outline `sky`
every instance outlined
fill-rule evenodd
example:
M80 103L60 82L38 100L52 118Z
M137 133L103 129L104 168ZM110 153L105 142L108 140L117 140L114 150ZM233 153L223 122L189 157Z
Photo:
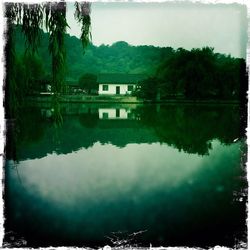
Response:
M99 45L103 44L110 45L118 41L125 41L132 45L151 45L163 47L172 47L176 49L182 47L186 49L199 48L206 46L213 47L216 52L230 54L235 57L241 57L246 58L247 33L247 6L238 4L211 4L184 2L144 3L128 2L118 2L114 3L108 2L93 2L91 9L92 33L92 44ZM70 34L79 37L80 31L80 27L74 19L73 14L74 8L73 3L69 3L67 18L71 29L67 30Z

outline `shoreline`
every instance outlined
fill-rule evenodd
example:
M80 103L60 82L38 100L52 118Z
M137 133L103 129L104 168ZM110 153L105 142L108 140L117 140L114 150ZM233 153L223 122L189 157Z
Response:
M96 95L92 96L88 95L61 95L59 101L61 103L113 103L117 104L121 103L142 104L217 104L215 105L228 104L239 105L241 102L237 100L198 100L176 99L172 99L156 101L148 100L143 100L133 96L104 96ZM29 95L31 96L27 96L27 100L31 101L32 102L51 102L53 95Z

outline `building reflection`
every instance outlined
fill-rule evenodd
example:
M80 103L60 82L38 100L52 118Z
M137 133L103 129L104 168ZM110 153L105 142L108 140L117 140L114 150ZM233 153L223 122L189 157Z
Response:
M100 108L99 110L98 108L99 119L122 119L120 120L129 119L134 119L135 117L133 113L130 109L118 108Z
M84 114L89 115L97 115L99 120L132 120L136 119L139 120L140 118L137 114L137 117L134 111L137 109L137 105L130 104L118 105L113 105L113 106L105 104L100 104L98 108L96 105L82 104L83 105L75 104L71 104L67 105L63 104L61 106L61 111L62 115L80 115ZM40 110L42 117L49 118L53 116L54 109L45 104L40 107Z

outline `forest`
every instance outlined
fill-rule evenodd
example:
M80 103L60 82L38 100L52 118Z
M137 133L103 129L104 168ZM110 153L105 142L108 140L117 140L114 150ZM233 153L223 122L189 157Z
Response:
M248 82L246 63L244 59L214 52L214 49L209 47L195 48L190 51L182 48L174 49L170 47L162 47L164 48L143 45L139 46L133 46L124 41L120 41L110 45L104 45L96 46L90 43L83 52L81 41L75 37L65 33L66 61L66 80L71 81L79 81L85 74L115 73L138 74L145 74L145 79L138 87L134 94L143 99L148 100L183 99L221 99L237 100L246 98L246 94ZM15 40L17 56L17 70L16 76L19 82L23 82L28 89L37 87L33 85L39 84L39 79L51 79L51 61L48 50L48 33L43 32L40 41L40 45L35 55L25 54L25 40L20 30L20 27L16 27L16 33Z

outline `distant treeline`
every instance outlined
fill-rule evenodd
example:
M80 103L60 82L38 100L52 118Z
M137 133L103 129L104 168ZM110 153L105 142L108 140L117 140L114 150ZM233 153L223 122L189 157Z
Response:
M169 57L174 51L171 47L163 48L151 46L132 46L123 41L117 42L110 46L106 45L95 46L91 44L83 51L81 42L77 37L66 34L65 36L66 56L66 78L78 81L83 74L89 73L93 74L106 73L116 73L139 74L155 75L160 62ZM51 61L48 49L48 34L42 32L37 57L42 60L45 74L49 75L51 72ZM20 57L24 54L25 48L25 42L24 37L19 28L17 28L16 35L16 50Z
M91 44L83 51L81 43L79 39L73 36L65 35L66 52L67 56L66 79L70 80L77 81L86 73L96 74L103 73L113 73L144 74L147 76L145 81L141 83L141 87L135 94L147 100L186 98L184 99L234 99L245 98L248 83L245 59L240 58L234 58L230 56L214 52L212 48L206 47L189 51L182 48L175 50L170 47L163 48L151 46L132 46L123 41L117 42L110 46L107 45L95 46ZM16 51L18 56L17 61L17 78L30 90L31 85L36 88L36 79L49 79L51 74L51 61L48 50L48 34L43 32L41 36L40 46L38 52L35 56L28 55L24 56L25 46L25 40L18 26L16 32Z

